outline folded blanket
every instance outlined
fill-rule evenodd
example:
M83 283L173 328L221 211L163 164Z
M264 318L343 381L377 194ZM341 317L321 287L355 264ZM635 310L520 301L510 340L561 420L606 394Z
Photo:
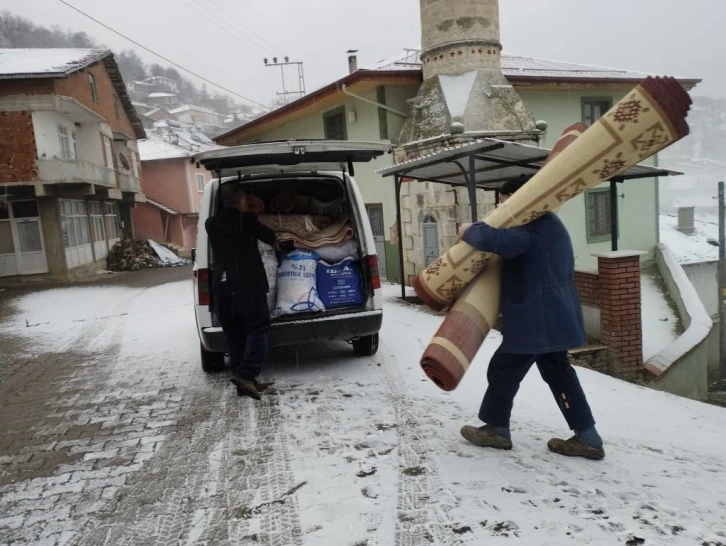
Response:
M353 228L348 220L343 220L335 223L330 226L319 231L302 237L297 236L293 234L283 233L278 234L278 240L283 241L293 241L296 247L313 250L330 245L336 245L344 243L352 239L354 235Z
M308 215L294 215L266 214L259 217L260 222L277 233L283 233L292 234L300 238L304 238L321 230L330 226L332 222L329 217Z
M560 206L583 192L608 180L686 136L690 132L685 119L692 100L678 81L673 78L648 77L638 86L547 164L513 196L486 217L485 222L496 228L512 227L525 224ZM450 305L485 267L491 258L492 254L479 252L464 242L460 242L421 273L412 283L417 295L432 309L441 310Z

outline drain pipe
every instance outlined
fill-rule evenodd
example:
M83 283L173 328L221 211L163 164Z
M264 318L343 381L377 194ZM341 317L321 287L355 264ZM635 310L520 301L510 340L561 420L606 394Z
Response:
M375 106L386 110L405 119L406 119L410 116L405 113L390 107L386 105L372 100L353 93L348 90L347 84L342 84L342 90L344 94L361 101Z

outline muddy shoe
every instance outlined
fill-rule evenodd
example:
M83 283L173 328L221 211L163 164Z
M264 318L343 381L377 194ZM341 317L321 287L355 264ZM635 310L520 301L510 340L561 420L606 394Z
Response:
M255 378L254 383L256 388L259 393L263 393L265 391L274 384L272 383L274 382L258 382Z
M512 450L512 441L497 433L492 425L488 425L477 427L467 425L461 428L461 435L469 442L477 446L505 450Z
M236 386L238 396L248 396L256 400L262 400L259 392L254 381L251 381L235 377L234 377L229 380Z
M581 457L593 460L602 460L605 456L605 452L602 447L598 448L590 446L577 436L571 438L566 440L555 438L550 440L547 445L550 450L559 454L570 457Z

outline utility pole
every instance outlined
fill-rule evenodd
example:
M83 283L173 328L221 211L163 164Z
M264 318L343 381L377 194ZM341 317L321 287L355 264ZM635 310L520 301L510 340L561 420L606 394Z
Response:
M718 293L719 311L719 348L720 378L721 388L726 387L726 207L725 184L722 180L718 186L719 220L719 254L718 277L719 295Z
M283 92L277 92L277 95L283 97L283 101L286 105L289 101L287 96L292 95L300 95L296 98L302 98L306 93L305 86L304 67L302 62L291 62L288 56L284 56L284 62L278 62L278 57L273 57L271 63L268 58L264 58L265 67L280 67ZM287 66L296 66L298 75L298 90L294 91L287 91L284 68Z

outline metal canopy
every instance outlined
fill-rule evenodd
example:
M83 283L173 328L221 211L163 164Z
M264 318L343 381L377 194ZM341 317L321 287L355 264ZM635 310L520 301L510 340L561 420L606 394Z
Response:
M477 188L495 191L499 189L506 180L523 175L533 175L540 169L550 153L550 149L491 138L483 138L474 142L446 148L434 154L378 170L377 173L384 177L397 176L420 181L427 181L459 186L469 186L473 168L475 175ZM619 182L632 179L682 175L680 172L642 165L635 165L619 175L614 179Z
M495 202L499 202L499 190L505 181L523 175L533 175L542 168L550 153L550 149L493 138L482 138L475 141L445 148L433 154L375 171L383 177L395 177L396 204L402 298L405 298L405 269L403 253L403 234L401 212L401 188L405 179L468 187L472 223L478 220L476 189L495 191ZM618 250L619 227L617 183L635 179L683 175L680 172L642 165L636 165L610 179L611 229L612 250Z

